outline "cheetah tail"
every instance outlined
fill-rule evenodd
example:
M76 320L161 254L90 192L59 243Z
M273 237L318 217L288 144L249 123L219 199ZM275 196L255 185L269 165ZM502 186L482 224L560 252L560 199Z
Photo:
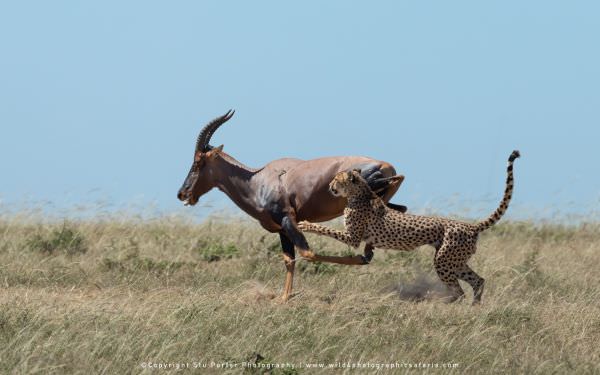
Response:
M503 216L507 209L512 196L513 188L514 184L513 177L513 166L514 160L520 157L519 151L515 150L511 154L508 160L507 174L506 187L504 192L504 196L498 208L485 220L475 225L477 229L480 232L485 230L492 226Z

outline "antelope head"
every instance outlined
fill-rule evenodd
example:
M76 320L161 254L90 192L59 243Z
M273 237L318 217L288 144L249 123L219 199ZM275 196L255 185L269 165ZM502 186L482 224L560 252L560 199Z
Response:
M214 174L215 163L214 162L216 158L223 149L223 145L214 147L209 144L211 137L218 128L232 117L235 111L229 110L227 113L213 120L202 129L197 139L192 166L183 184L179 190L177 195L178 199L186 205L195 205L200 197L215 187Z

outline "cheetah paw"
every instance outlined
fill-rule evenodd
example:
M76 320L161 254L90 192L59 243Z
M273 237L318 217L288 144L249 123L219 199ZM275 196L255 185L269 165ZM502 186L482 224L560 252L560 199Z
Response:
M306 221L302 221L298 223L298 228L303 231L306 230L310 229L312 224L310 222Z

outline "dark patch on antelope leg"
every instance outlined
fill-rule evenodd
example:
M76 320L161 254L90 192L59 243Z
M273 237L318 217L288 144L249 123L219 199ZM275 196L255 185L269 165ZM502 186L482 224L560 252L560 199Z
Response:
M309 248L308 244L305 237L302 233L297 227L290 217L286 216L281 219L281 225L288 239L292 242L294 246L299 247L297 248L308 250Z
M281 246L284 253L289 256L293 259L295 258L295 250L293 242L289 239L285 232L281 231L283 232L279 232Z

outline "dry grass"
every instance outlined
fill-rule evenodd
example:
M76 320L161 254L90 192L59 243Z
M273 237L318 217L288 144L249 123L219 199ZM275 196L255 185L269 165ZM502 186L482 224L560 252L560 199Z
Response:
M211 369L212 373L266 373L266 363L290 363L297 367L269 370L274 374L331 373L332 369L310 370L298 367L308 363L367 362L373 364L458 363L457 373L590 373L600 371L600 310L600 233L596 224L571 227L522 223L503 223L481 236L479 250L471 262L474 269L488 280L481 307L470 307L470 298L459 304L445 304L437 298L445 294L432 272L430 247L411 253L377 251L374 262L366 267L353 267L299 263L294 297L287 305L278 302L284 275L277 236L265 232L254 224L240 220L216 221L194 224L180 218L163 218L154 220L114 219L48 223L13 216L0 219L0 373L142 373L141 363L224 363L256 363L256 368ZM309 235L313 248L326 253L347 252L349 248L330 240ZM394 372L414 372L406 368ZM188 372L206 372L191 368ZM448 372L445 368L430 372ZM345 369L349 373L365 372Z

